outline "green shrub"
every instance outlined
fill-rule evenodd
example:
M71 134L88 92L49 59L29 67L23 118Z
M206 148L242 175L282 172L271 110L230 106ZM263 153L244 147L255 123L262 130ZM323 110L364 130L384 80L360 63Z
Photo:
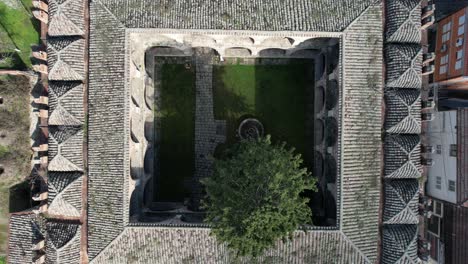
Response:
M274 245L277 240L286 239L302 224L311 223L311 211L308 205L309 199L300 195L305 190L316 190L315 183L316 181L302 165L303 161L299 155L294 154L293 149L286 149L284 144L280 145L272 144L269 136L258 140L242 141L229 149L225 159L215 161L215 169L212 177L205 178L202 182L206 186L207 198L204 202L207 213L206 222L212 226L212 232L220 242L224 242L240 256L258 256L266 249Z

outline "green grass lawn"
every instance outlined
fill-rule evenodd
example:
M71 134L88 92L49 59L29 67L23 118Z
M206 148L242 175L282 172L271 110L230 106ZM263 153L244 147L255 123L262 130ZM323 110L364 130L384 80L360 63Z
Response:
M40 37L38 30L39 28L39 22L33 18L30 12L32 5L30 0L22 0L23 5L21 5L17 8L13 8L0 1L0 25L3 29L3 33L0 32L0 43L9 43L9 40L5 39L8 37L20 51L19 55L21 59L27 67L31 67L31 61L30 57L31 51L31 45L39 43Z
M195 74L194 69L186 69L184 65L176 64L166 64L162 66L161 77L161 110L159 114L161 125L160 135L156 133L156 137L160 137L159 152L155 156L159 158L159 176L156 176L155 185L155 201L162 202L181 202L190 193L184 186L184 181L192 178L194 171L194 147L195 125Z
M252 115L258 118L264 126L266 134L272 135L273 140L285 141L289 145L295 147L299 153L304 154L306 139L305 133L306 111L306 89L310 84L307 78L307 71L311 71L311 64L303 60L297 60L285 65L225 65L215 66L213 76L214 107L215 119L227 120L227 146L235 142L235 135L239 118L245 115Z

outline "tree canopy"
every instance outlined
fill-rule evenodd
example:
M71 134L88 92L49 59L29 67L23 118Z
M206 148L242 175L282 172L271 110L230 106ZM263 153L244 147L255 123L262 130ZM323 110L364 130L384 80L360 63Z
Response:
M207 192L205 203L207 214L205 221L211 225L213 234L220 242L224 242L240 256L258 256L266 249L272 246L280 239L286 239L302 224L311 223L311 211L307 204L309 199L300 195L305 190L316 190L315 185L316 181L302 164L302 158L291 149L286 148L284 143L280 144L271 144L270 136L254 140L246 140L238 143L228 150L226 157L216 160L213 176L202 180Z

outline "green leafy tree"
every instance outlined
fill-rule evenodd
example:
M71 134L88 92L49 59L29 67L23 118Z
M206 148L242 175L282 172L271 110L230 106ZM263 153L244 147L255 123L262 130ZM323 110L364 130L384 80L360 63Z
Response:
M205 205L207 212L206 222L212 226L212 232L220 242L224 242L240 256L258 256L266 249L274 245L276 241L290 237L295 230L303 224L311 223L311 211L307 204L310 200L300 195L305 190L316 190L315 185L316 181L306 169L302 167L302 159L300 155L294 154L294 149L287 149L284 144L272 144L269 136L256 140L241 141L228 151L226 157L215 161L214 175L203 180L207 194Z

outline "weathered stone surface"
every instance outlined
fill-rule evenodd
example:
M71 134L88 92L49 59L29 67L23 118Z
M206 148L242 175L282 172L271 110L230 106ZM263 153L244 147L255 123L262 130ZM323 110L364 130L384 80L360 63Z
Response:
M375 1L371 0L342 0L338 2L334 0L317 0L313 1L301 0L234 0L204 1L178 0L174 1L166 0L159 1L147 0L139 0L137 5L134 0L100 0L121 23L130 28L163 28L196 29L248 30L277 31L341 31Z

